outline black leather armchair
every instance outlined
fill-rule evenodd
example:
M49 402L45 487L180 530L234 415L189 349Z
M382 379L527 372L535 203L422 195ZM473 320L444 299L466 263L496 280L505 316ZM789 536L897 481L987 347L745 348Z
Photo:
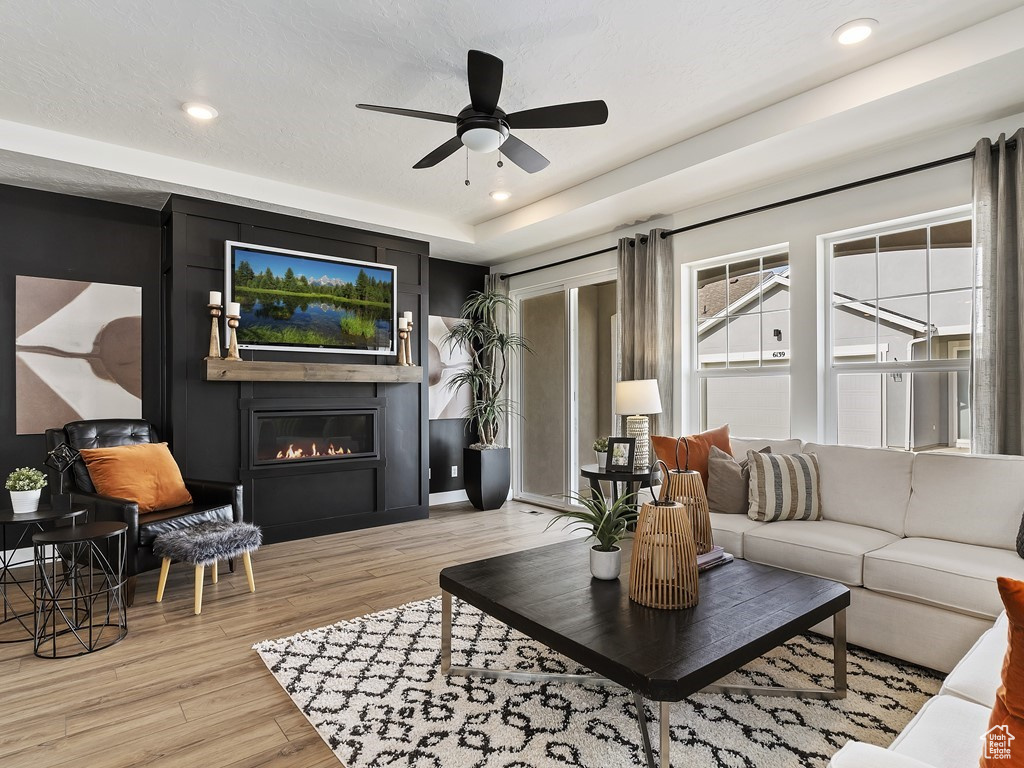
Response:
M80 458L62 472L49 467L49 485L51 494L70 493L71 503L88 506L91 520L119 521L128 524L126 540L126 574L128 578L126 599L129 606L133 603L137 574L158 568L162 561L152 553L152 544L156 537L165 531L187 527L204 521L217 520L241 522L243 518L242 486L234 483L185 479L185 484L193 498L193 504L140 515L136 501L102 496L96 492L84 462ZM148 421L127 419L73 421L58 429L46 430L47 451L52 451L63 443L75 450L159 442L155 429Z

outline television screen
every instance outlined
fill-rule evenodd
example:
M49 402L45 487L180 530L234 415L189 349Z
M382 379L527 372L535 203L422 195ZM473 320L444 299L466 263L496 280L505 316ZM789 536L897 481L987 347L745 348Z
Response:
M287 349L374 354L395 354L396 267L381 264L226 241L226 293L228 300L240 303L240 319L237 335L239 347L254 349Z

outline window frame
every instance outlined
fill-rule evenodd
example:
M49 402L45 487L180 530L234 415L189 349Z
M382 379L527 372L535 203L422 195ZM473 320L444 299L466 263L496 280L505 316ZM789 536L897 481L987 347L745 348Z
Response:
M726 326L726 366L721 368L701 368L699 362L699 321L695 318L698 305L698 273L705 270L758 259L762 261L771 257L785 254L788 268L792 271L790 242L782 242L753 249L737 252L689 263L683 265L687 273L684 285L689 301L683 303L683 326L689 328L689 353L690 384L686 409L690 423L696 431L703 431L709 427L702 422L705 380L720 378L757 378L765 376L791 376L792 346L784 363L765 366L760 364L763 358L762 339L763 329L759 330L759 365L729 367L728 362L729 347L728 338L729 315L727 302L726 309L727 314L723 319ZM792 381L790 377L789 398L789 415L788 434L792 436ZM760 320L764 316L763 305L758 308L757 314ZM788 311L792 317L792 293L790 293ZM787 331L792 339L792 324Z
M971 221L973 238L974 226L972 205L963 205L881 223L873 224L819 236L820 299L819 310L822 321L821 347L824 396L824 441L835 445L838 440L838 376L846 374L867 373L896 375L906 373L946 373L952 380L959 371L970 371L972 358L889 361L881 362L877 361L877 350L881 348L878 335L878 312L876 308L876 361L836 363L833 314L835 293L833 263L833 250L836 245L870 237L880 238L885 236L924 228L928 229L927 248L931 252L931 231L933 227L964 221ZM931 297L964 290L972 291L972 308L970 334L970 349L974 349L974 324L977 308L979 285L931 292L931 270L929 262L927 270L927 291L923 293L881 298L877 297L880 270L876 269L876 296L862 301L879 303L894 298L923 296L930 309ZM884 425L885 404L883 399L881 411ZM858 303L854 300L842 303Z

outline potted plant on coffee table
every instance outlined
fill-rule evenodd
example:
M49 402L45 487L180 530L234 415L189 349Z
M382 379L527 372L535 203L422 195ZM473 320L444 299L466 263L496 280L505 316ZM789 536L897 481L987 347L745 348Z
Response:
M590 567L593 578L605 580L617 579L621 570L621 550L618 543L629 535L629 526L637 521L638 514L634 500L635 494L626 494L610 504L604 496L591 490L588 495L572 492L569 497L583 508L574 507L555 512L555 518L548 524L547 529L560 520L565 520L564 528L571 528L572 532L583 531L588 533L588 537L596 540L590 551Z
M608 447L608 437L601 437L596 439L593 444L593 448L599 471L605 467Z
M28 467L23 467L13 470L7 477L5 487L10 493L12 510L16 513L34 512L38 509L41 491L46 486L46 478L43 472L37 469Z
M447 386L453 390L465 386L470 390L471 401L464 415L468 420L467 429L476 432L479 441L464 449L464 471L467 495L476 508L482 510L499 508L505 501L510 487L510 451L499 444L499 432L501 425L514 410L504 391L510 364L518 353L530 350L527 342L521 335L509 332L501 321L502 316L511 321L514 307L507 295L495 290L473 292L461 308L461 320L447 334L443 343L467 350L471 359L470 366L450 377Z

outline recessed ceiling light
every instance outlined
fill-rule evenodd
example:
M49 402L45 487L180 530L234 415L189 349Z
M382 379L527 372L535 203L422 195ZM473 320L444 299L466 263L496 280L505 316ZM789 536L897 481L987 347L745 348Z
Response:
M490 192L490 197L497 201L504 201L510 199L510 193L506 191L500 190Z
M182 109L190 116L198 120L207 121L214 119L218 116L218 111L213 107L209 105L197 102L189 102L182 105Z
M853 45L862 42L871 36L878 24L876 20L868 18L863 18L848 22L839 27L833 34L833 39L841 45Z

